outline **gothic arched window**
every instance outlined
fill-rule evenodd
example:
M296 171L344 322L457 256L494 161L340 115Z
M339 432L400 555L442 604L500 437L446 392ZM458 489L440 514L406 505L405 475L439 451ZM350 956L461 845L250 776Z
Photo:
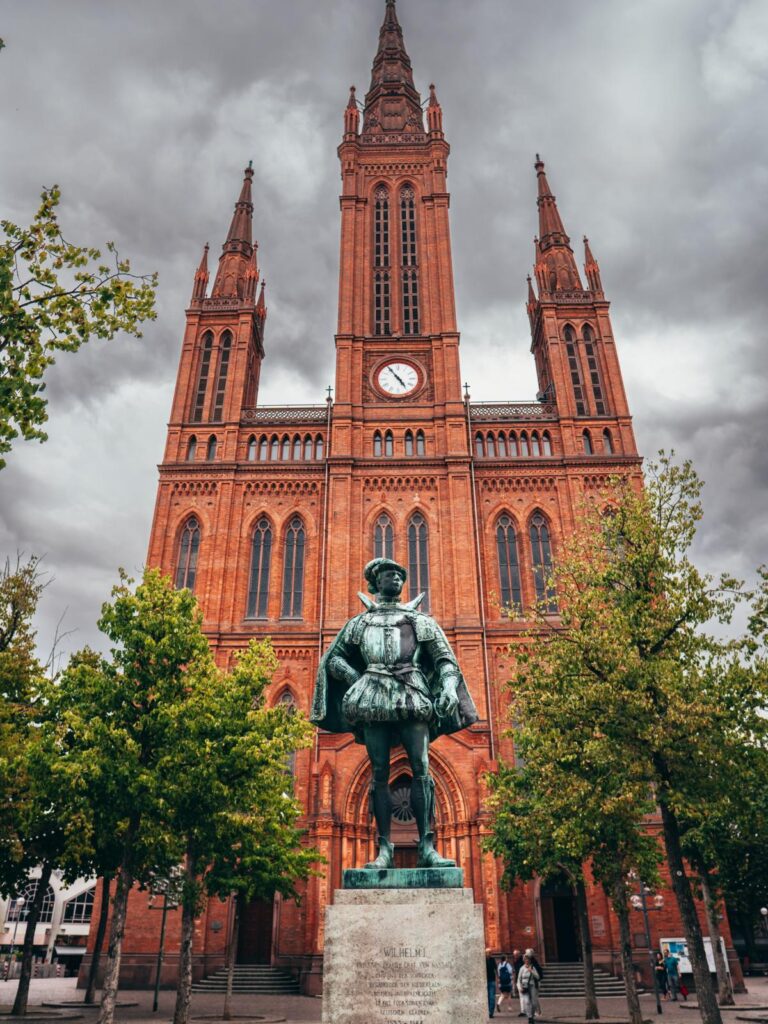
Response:
M282 605L281 615L285 618L301 618L303 603L303 582L305 555L305 532L303 522L299 516L294 516L289 523L285 536Z
M400 191L401 232L402 301L403 334L412 335L419 333L419 302L417 265L416 208L414 188L407 184Z
M373 436L373 455L376 457L380 457L383 453L382 440L382 436L380 432L376 431Z
M216 435L211 435L208 440L206 455L207 461L214 461L217 453L217 439Z
M516 457L518 454L518 450L517 437L515 433L511 432L508 437L509 447L509 453L511 457Z
M420 609L428 613L430 606L429 558L428 539L428 529L426 521L423 515L417 511L411 518L407 529L408 553L409 590L412 598L424 591L425 596Z
M297 434L293 440L293 459L296 461L301 460L302 454L302 450L301 439Z
M414 452L414 442L413 433L409 430L405 432L404 443L404 451L406 456L413 456Z
M381 513L377 519L374 526L374 557L394 558L394 531L392 522L389 516L385 513Z
M582 436L584 454L589 455L593 455L593 448L591 436L589 430L584 430Z
M551 439L549 433L545 431L542 436L543 455L548 456L552 456L552 450Z
M546 611L554 613L557 609L553 590L547 585L552 569L552 561L550 537L547 523L544 517L540 512L535 512L530 521L530 536L532 564L536 598L537 602L544 603Z
M385 186L379 186L374 192L374 267L389 267L389 193Z
M390 323L390 280L389 273L381 271L374 274L374 334L379 335L389 335L391 330Z
M221 420L223 409L232 340L231 332L227 330L223 334L220 341L219 359L214 403L213 420L217 422Z
M195 516L191 516L186 522L182 530L179 540L177 564L175 583L176 589L187 588L194 591L200 541L200 528L198 520Z
M248 461L255 461L257 456L257 442L255 437L251 436L248 441L247 456Z
M516 534L513 522L510 516L505 513L498 518L496 532L496 540L500 581L500 594L502 607L521 606L521 594L520 573Z
M416 436L416 452L417 456L424 456L426 452L425 451L425 436L423 430L418 430Z
M488 457L492 458L496 456L495 440L494 435L489 432L486 438L486 448Z
M305 460L311 460L313 456L313 440L311 435L306 435L304 441L304 456Z
M485 447L483 435L481 433L477 433L475 437L475 453L476 457L481 458L485 455Z
M564 335L566 346L566 350L574 395L577 415L586 415L586 408L581 369L577 349L575 332L569 324L564 329Z
M597 415L605 415L606 410L598 360L594 344L594 334L589 325L584 325L582 333L584 342L584 346L595 405L595 411Z
M262 461L266 461L268 457L268 441L267 436L263 435L260 440L259 445L259 459Z
M606 454L613 454L613 444L611 435L610 431L606 428L603 432L603 449Z
M286 461L290 460L291 454L291 442L289 436L285 435L282 440L282 460Z
M270 457L272 461L278 461L280 456L280 445L278 437L276 435L272 437L270 446L271 452Z
M316 439L315 448L315 456L318 461L323 459L324 449L324 444L322 436L318 435Z
M189 440L187 448L187 453L186 458L188 462L194 462L196 457L197 441L196 437L193 435Z
M541 455L540 442L538 433L534 431L531 436L531 452L534 457L538 457Z
M500 432L498 436L498 453L500 458L506 458L507 456L506 436L504 432Z
M529 450L528 437L526 432L522 432L520 436L519 445L520 443L520 455L524 457L529 457Z
M385 434L384 439L384 453L386 457L392 457L394 453L393 435L391 431L387 430Z
M272 531L270 521L264 516L258 520L253 533L249 588L246 614L248 618L267 618L267 604L269 593L269 580L272 546Z
M213 345L213 334L207 331L203 338L195 400L193 408L192 422L201 422L203 418Z

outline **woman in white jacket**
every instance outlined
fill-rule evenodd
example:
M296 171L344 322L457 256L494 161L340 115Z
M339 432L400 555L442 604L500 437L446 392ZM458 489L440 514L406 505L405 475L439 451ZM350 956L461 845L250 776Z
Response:
M535 1011L540 1010L538 996L538 987L540 979L539 973L533 965L531 957L526 954L523 959L523 965L518 973L517 987L520 994L524 1011L528 1019L529 1024L534 1024Z

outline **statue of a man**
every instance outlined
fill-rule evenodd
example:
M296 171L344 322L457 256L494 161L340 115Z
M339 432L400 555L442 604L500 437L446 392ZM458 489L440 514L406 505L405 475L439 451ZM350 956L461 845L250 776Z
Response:
M419 834L418 867L454 866L454 862L437 854L432 827L434 804L434 782L429 773L429 742L438 735L456 732L478 720L478 715L448 640L433 618L416 610L423 596L404 604L398 602L407 573L405 568L388 558L376 558L365 567L364 574L376 602L360 594L367 610L347 622L320 662L310 720L330 732L352 732L357 742L365 744L373 768L372 804L378 832L378 856L366 868L393 868L394 847L391 842L391 798L389 786L390 748L402 743L412 769L411 804Z

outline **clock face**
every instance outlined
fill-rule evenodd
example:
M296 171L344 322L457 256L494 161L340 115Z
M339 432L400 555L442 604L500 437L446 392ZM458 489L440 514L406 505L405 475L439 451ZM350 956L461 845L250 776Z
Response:
M399 396L409 394L418 386L418 374L414 367L408 363L398 362L390 362L380 369L377 376L378 385L389 394Z

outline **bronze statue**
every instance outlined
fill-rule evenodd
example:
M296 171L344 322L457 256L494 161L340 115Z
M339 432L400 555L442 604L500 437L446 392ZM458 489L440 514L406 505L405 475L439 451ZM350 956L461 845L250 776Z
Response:
M392 868L394 848L391 842L391 799L389 785L390 749L400 743L404 746L412 770L411 803L419 834L418 867L452 867L455 862L437 854L432 827L434 804L434 782L429 773L428 745L437 735L453 733L475 722L479 717L447 638L432 617L416 610L424 595L402 605L398 600L408 575L405 568L388 558L376 558L365 567L364 574L376 602L360 594L367 610L348 621L324 655L319 666L310 718L315 724L331 732L352 732L357 742L365 744L373 770L371 801L378 831L378 856L365 868Z

